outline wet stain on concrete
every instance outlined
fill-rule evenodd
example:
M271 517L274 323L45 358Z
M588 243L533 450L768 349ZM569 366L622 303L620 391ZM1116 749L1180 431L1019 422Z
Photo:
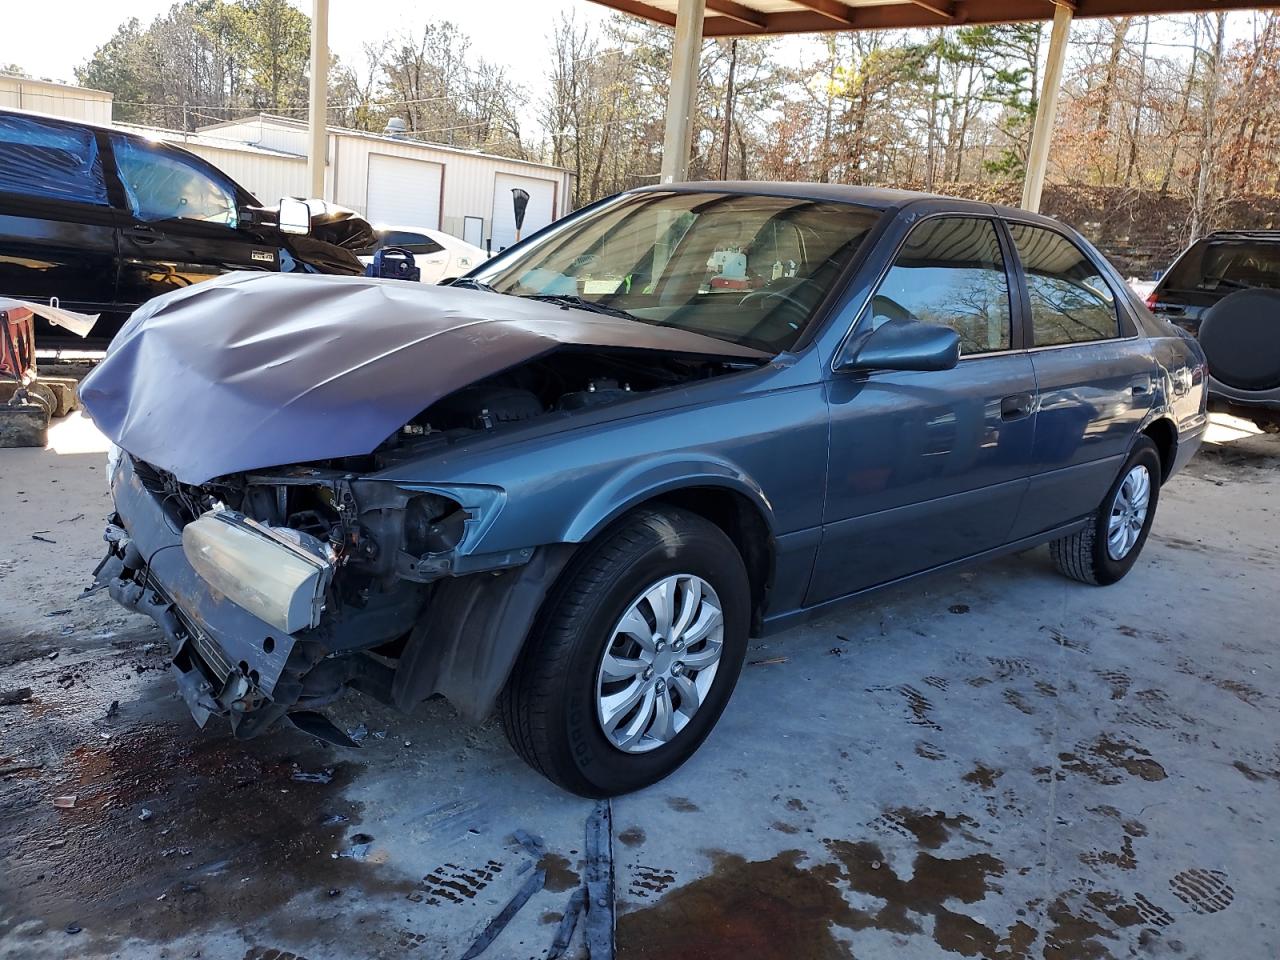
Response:
M674 882L676 878L675 872L668 869L638 864L631 867L632 879L628 888L628 893L633 897L644 900L658 896L665 892Z
M873 824L886 828L907 838L914 839L921 848L932 850L939 849L950 837L952 832L959 831L968 841L983 843L969 831L977 826L977 821L964 814L949 816L939 810L928 812L906 808L898 808L887 811L875 820Z
M836 885L840 868L833 863L802 867L803 853L790 850L764 861L749 861L735 854L716 853L712 873L672 892L656 904L619 916L617 923L617 957L621 960L666 960L677 957L696 957L700 960L796 960L844 960L849 952L832 933L831 924L852 928L861 920Z
M978 762L971 771L963 776L961 780L972 784L984 790L994 789L996 781L1003 775L1004 771L986 766Z
M677 812L688 813L700 812L700 807L689 799L684 797L668 797L666 801L668 806L673 810Z
M1103 785L1112 785L1122 782L1124 778L1120 772L1149 781L1162 781L1168 776L1162 765L1153 759L1149 752L1136 744L1103 734L1091 742L1077 744L1074 752L1059 753L1060 768L1057 775L1060 781L1068 773L1081 774ZM1049 768L1039 767L1032 772L1044 780L1051 772Z
M618 835L619 841L625 846L632 848L638 847L644 843L646 839L646 835L644 830L637 826L633 826L621 831Z
M834 928L855 932L872 929L899 934L920 934L931 917L933 941L943 950L967 956L1022 960L1027 957L1035 938L1034 928L1021 920L1001 935L975 919L946 905L951 902L976 903L997 888L991 881L1004 875L1004 865L985 853L947 860L922 851L914 858L909 879L902 879L886 861L884 852L874 843L825 840L825 845L835 862L806 863L805 854L796 850L782 852L768 861L748 861L734 854L714 853L712 873L672 892L654 905L623 914L617 922L619 959L697 957L701 960L795 960L823 960L848 957L851 952ZM857 908L845 898L849 892L873 898L879 905Z
M941 760L946 759L947 755L943 749L933 744L926 741L920 741L915 744L914 752L919 756L925 759L932 760Z
M383 873L378 863L338 855L350 846L349 834L361 816L359 806L341 797L356 768L334 760L332 751L297 739L270 735L243 743L219 734L178 737L164 726L118 731L109 741L78 746L68 755L65 774L45 787L51 795L76 795L76 807L57 810L43 797L21 813L25 820L19 830L0 812L0 860L5 863L0 889L12 884L26 903L39 904L39 916L48 926L79 925L90 942L104 944L126 936L167 939L199 930L230 916L266 916L297 895L334 888L358 888L368 893L402 896L413 887L409 880ZM298 770L332 770L329 783L302 783L291 779ZM152 814L140 820L144 807Z
M537 869L545 870L545 889L554 892L560 892L574 888L580 885L581 881L579 874L571 865L569 860L564 856L553 853L545 853L537 863Z
M1193 868L1181 872L1170 880L1170 887L1175 896L1191 907L1196 913L1205 914L1217 913L1227 908L1234 900L1235 893L1228 881L1228 876L1224 871L1213 869Z
M794 825L780 821L774 821L771 825L772 829L785 834L792 835L796 834L800 832L800 828Z
M1002 696L1005 703L1015 708L1025 715L1029 716L1034 715L1036 711L1027 703L1020 692L1011 688L1006 688Z
M466 867L452 863L442 864L422 879L421 888L426 894L425 903L432 906L445 902L460 904L473 899L491 883L505 867L501 862L490 859L485 864L475 867Z

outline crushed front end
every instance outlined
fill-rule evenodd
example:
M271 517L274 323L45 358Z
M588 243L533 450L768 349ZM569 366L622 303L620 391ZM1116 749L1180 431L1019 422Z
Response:
M108 470L115 507L106 531L108 553L95 571L94 589L106 589L119 604L155 619L169 640L174 678L198 725L215 715L228 717L238 738L249 738L284 716L311 733L342 743L346 738L316 710L350 686L390 703L394 675L406 635L421 618L436 579L459 570L455 549L483 514L433 492L362 479L341 470L308 465L237 475L194 486L127 454L113 451ZM483 565L512 567L529 557L485 558Z

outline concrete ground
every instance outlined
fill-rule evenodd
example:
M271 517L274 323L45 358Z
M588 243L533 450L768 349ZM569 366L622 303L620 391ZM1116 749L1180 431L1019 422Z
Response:
M1129 578L1112 588L1090 588L1055 576L1043 549L889 593L754 646L731 705L703 749L669 781L611 804L617 952L625 958L1032 957L1275 957L1280 950L1276 823L1280 821L1280 595L1280 440L1221 417L1201 457L1164 490L1151 541ZM436 701L406 718L352 694L335 711L343 725L371 732L361 751L334 749L287 730L238 745L216 724L199 733L171 689L155 628L99 596L75 601L99 555L105 498L100 437L75 418L57 426L50 450L0 452L0 691L31 687L30 699L0 708L0 958L458 958L538 869L546 880L482 956L544 958L584 866L586 822L595 805L561 793L514 758L494 721L473 729ZM586 956L580 924L567 956Z

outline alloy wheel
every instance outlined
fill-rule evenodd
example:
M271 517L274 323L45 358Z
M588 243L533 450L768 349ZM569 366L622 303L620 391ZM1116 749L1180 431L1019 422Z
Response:
M704 702L714 681L723 650L724 619L721 603L712 585L692 574L677 574L663 578L645 589L629 604L607 641L597 676L597 716L605 736L613 746L627 753L642 753L661 747L676 737Z

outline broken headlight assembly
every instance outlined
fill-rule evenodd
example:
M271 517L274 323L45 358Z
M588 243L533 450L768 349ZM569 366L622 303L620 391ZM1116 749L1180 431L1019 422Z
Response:
M403 516L403 571L413 579L427 579L449 572L459 573L467 565L459 558L470 556L494 521L505 499L505 493L497 487L456 485L435 487L401 486L402 490L411 495L405 506Z
M318 626L324 609L325 599L335 568L334 549L314 536L295 530L268 526L227 509L216 509L205 513L182 528L182 549L190 565L212 589L266 623L288 634Z

